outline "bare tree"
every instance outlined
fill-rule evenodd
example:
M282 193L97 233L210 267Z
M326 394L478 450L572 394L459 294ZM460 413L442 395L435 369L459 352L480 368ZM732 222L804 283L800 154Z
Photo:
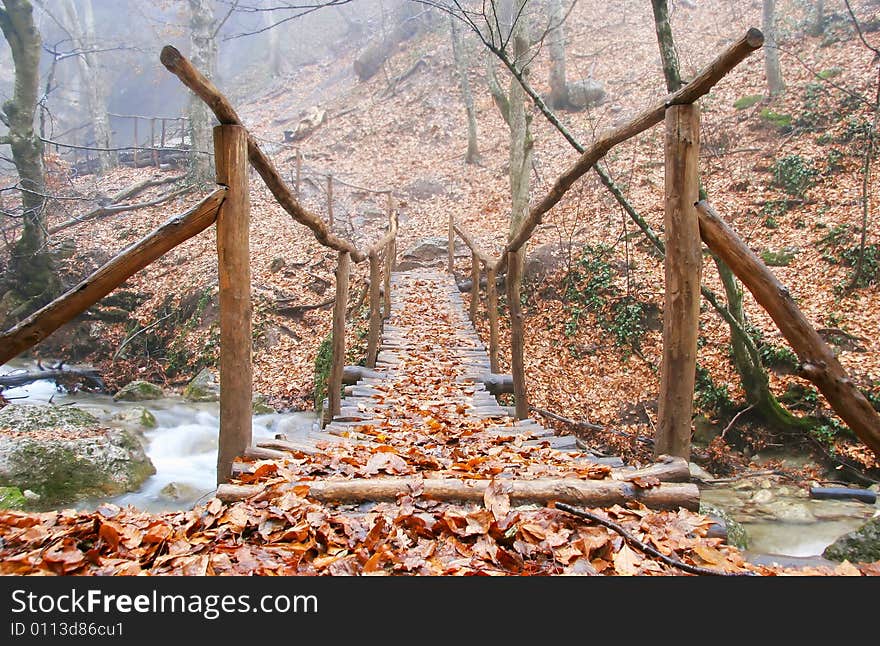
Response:
M456 18L450 14L450 25L453 54L457 74L459 78L459 85L467 117L468 139L467 150L465 158L465 163L477 163L480 157L477 140L477 133L476 114L468 76L468 62Z
M104 172L114 165L114 157L108 150L112 145L111 129L108 113L108 93L105 75L100 65L97 48L92 0L81 0L81 13L77 9L74 0L65 0L63 6L66 28L79 52L76 57L82 88L86 97L87 110L92 119L100 173Z
M769 92L772 97L783 92L785 88L779 58L779 54L776 36L776 13L775 6L776 0L763 0L762 25L765 38L764 48L765 60L765 67Z
M0 10L0 28L11 49L15 69L14 96L3 104L0 119L9 132L0 139L0 144L9 144L18 175L21 194L23 233L13 248L6 277L7 289L22 296L27 303L12 314L20 316L52 299L58 284L46 246L47 234L45 222L45 175L42 157L42 144L34 129L39 89L39 67L41 52L41 37L34 24L32 4L27 0L2 0L4 6Z

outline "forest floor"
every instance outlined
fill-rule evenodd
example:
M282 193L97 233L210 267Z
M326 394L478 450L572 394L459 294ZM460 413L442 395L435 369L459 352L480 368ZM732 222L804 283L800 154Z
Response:
M807 35L808 17L799 3L780 1L780 50L788 90L777 98L767 98L760 52L749 58L703 100L703 181L716 208L764 258L773 258L774 270L815 325L824 329L854 381L876 398L880 396L880 268L861 287L846 288L861 220L864 125L873 116L863 98L874 96L875 64L841 13L831 15L825 36ZM302 203L319 213L326 211L326 174L353 185L334 188L334 208L339 230L360 244L380 236L385 212L384 197L356 187L394 190L401 219L401 251L427 236L443 236L450 212L488 251L500 251L508 228L507 129L488 93L478 44L469 44L479 128L480 165L464 164L465 128L447 30L439 27L403 45L375 78L360 84L350 69L357 46L271 81L264 94L237 108L284 176L293 178L296 148L304 154ZM637 439L653 436L661 354L659 319L663 297L663 265L598 181L588 177L548 215L528 247L535 259L525 290L529 394L533 405L606 427L583 438L635 462L650 459L650 445ZM42 354L98 363L113 386L138 377L178 387L216 359L216 261L213 235L200 235L130 279L123 288L139 296L125 322L87 322L88 345L62 335ZM280 410L313 408L315 358L331 326L328 307L292 316L277 312L278 303L318 304L332 295L334 255L323 249L276 204L258 178L252 179L252 265L255 296L255 386ZM840 427L821 394L793 372L790 349L766 315L746 293L748 320L760 334L774 392L798 412L826 420L816 437L781 438L745 413L725 435L725 442L712 441L746 405L730 358L727 326L709 309L701 314L698 442L694 457L718 476L749 466L752 455L776 448L815 454L817 465L795 473L805 482L829 482L825 467L843 460L876 480L880 463ZM611 4L578 4L569 21L569 75L602 80L610 100L589 112L562 114L577 138L589 143L601 130L619 124L665 94L649 5L635 0ZM274 528L273 510L239 502L227 509L205 509L158 518L119 509L78 517L65 512L41 516L34 529L69 545L106 519L125 541L106 529L118 567L152 566L158 543L147 530L154 522L167 539L196 536L211 550L229 554L231 537L250 527L241 514ZM59 264L70 284L198 198L198 190L165 204L67 229L52 244L77 251ZM760 22L760 3L701 3L696 9L677 5L672 19L685 77L693 74L723 47ZM613 150L603 162L655 230L663 232L663 132L658 127ZM532 122L535 150L532 196L540 196L576 155L537 113ZM159 171L120 169L104 177L68 178L63 160L56 160L53 190L94 200ZM283 144L283 133L316 107L326 111L327 121L299 144ZM670 514L619 509L623 523L641 527L647 517L674 524ZM529 511L545 525L575 531L572 519L553 510ZM546 54L534 59L532 83L547 88ZM58 223L83 210L77 202L61 202L54 217ZM724 555L722 567L744 568L734 550L709 542ZM508 369L509 332L502 316L502 372ZM703 279L717 293L724 293L708 258ZM598 277L602 285L600 301L579 301ZM854 3L863 20L877 20L877 6ZM310 502L290 499L296 519L307 518ZM392 531L397 512L386 511L380 535ZM187 554L180 561L207 567L203 554ZM400 83L391 83L421 59L426 63ZM352 325L347 347L359 348L358 325ZM466 278L470 259L459 257L455 271ZM121 548L142 551L132 560L116 554ZM364 285L365 268L355 268L354 285ZM477 330L487 338L487 320L482 313ZM868 243L876 253L876 233L869 231ZM99 569L87 559L76 568ZM771 460L760 468L787 468ZM172 567L169 550L159 565Z

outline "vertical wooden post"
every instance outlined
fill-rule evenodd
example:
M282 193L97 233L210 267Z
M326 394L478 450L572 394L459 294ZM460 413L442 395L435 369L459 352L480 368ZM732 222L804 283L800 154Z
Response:
M369 254L370 290L369 295L370 303L369 326L367 352L366 362L368 368L374 368L376 363L381 320L380 303L380 269L378 253L374 251Z
M155 138L156 132L155 133L156 125L156 119L154 116L151 120L150 140L151 140L152 155L153 163L155 167L159 167L159 158L158 151L156 148Z
M166 130L167 120L163 117L161 120L160 148L164 148L166 143Z
M219 284L220 342L220 424L217 475L218 485L231 477L233 460L250 446L252 437L252 314L250 278L249 232L250 210L248 172L247 133L244 127L237 125L218 125L213 130L217 183L228 187L226 198L219 210L216 224Z
M386 319L390 316L391 304L391 300L390 277L396 263L396 238L388 242L385 255L384 278L384 318ZM389 227L391 227L395 216L395 203L392 193L389 191L387 195L387 211L389 222Z
M296 148L296 163L295 170L296 168L295 183L295 191L297 199L300 199L300 188L301 176L302 158L300 148Z
M489 347L490 369L492 373L499 373L498 354L499 333L498 326L498 295L496 282L497 278L497 272L494 266L487 267L487 306L489 319L490 337Z
M133 167L137 169L138 159L138 148L139 144L138 125L138 118L134 116L133 123L134 121L133 132Z
M701 250L698 216L694 205L699 198L699 105L673 105L666 111L665 170L665 223L666 237L665 275L665 301L663 319L663 352L655 455L668 454L689 459L690 453L700 296Z
M327 201L328 215L329 225L332 227L334 223L333 202L333 177L330 173L327 177Z
M450 274L454 274L454 247L455 237L453 219L451 211L448 217L448 265L447 269Z
M476 253L472 251L472 269L471 273L472 283L470 305L470 320L475 323L477 314L480 297L480 264L479 259Z
M345 320L348 301L349 285L350 259L348 252L339 252L336 276L336 293L333 314L332 345L332 359L328 385L329 416L331 420L339 414L341 406L341 394L343 370L345 361Z
M511 330L511 369L513 378L516 412L516 419L528 419L529 407L527 398L523 355L524 353L524 341L523 320L520 291L521 287L521 264L520 259L522 250L508 253L508 267L506 281Z

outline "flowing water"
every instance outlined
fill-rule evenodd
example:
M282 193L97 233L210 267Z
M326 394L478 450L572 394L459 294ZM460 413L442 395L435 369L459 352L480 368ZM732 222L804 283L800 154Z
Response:
M125 426L142 431L146 450L158 472L146 481L140 490L112 498L110 502L155 512L187 509L214 490L219 421L217 403L193 403L174 397L144 402L116 402L109 396L89 393L61 394L52 382L42 381L2 393L14 403L48 403L76 406L93 414L108 425ZM766 478L746 478L739 481L701 488L702 501L723 509L744 526L749 537L749 552L760 555L775 554L793 557L816 557L838 537L857 528L880 511L880 506L851 501L808 499L806 490ZM253 416L254 442L280 432L292 437L307 433L317 422L313 412L297 412ZM145 430L138 422L139 413L144 407L156 417L157 427ZM14 362L1 367L2 371L33 367L23 362ZM86 500L79 503L78 508L93 508L102 501Z
M140 490L103 500L87 499L76 504L79 509L92 509L100 503L108 501L122 506L129 505L148 511L155 512L189 509L199 500L214 491L216 479L217 441L219 430L219 403L189 403L176 396L142 402L117 402L107 395L82 392L69 394L58 391L52 381L39 381L25 386L6 390L2 393L13 405L24 403L53 403L57 405L72 405L91 413L108 426L122 426L136 430L142 435L146 452L158 472L146 480ZM253 417L253 435L255 443L281 432L293 437L309 431L316 422L316 416L311 411L260 415ZM156 427L148 429L139 424L141 409L147 409L156 418ZM22 368L33 368L32 364L13 362L0 368L4 372Z

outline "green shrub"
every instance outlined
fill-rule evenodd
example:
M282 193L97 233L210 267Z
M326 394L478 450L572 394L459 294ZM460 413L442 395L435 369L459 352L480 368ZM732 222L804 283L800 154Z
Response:
M784 250L775 251L769 250L765 250L761 252L760 257L766 265L773 267L781 267L789 265L796 255L796 253Z
M332 360L332 333L322 341L319 347L314 364L314 382L313 399L316 411L321 412L323 405L323 401L327 394L327 387Z
M719 415L732 409L733 405L728 388L725 384L716 384L712 378L708 370L699 365L696 367L695 382L695 403L700 410L707 413L714 413Z
M810 162L799 155L787 155L777 161L771 168L774 185L780 187L788 194L794 197L803 198L806 190L813 186L819 173Z

